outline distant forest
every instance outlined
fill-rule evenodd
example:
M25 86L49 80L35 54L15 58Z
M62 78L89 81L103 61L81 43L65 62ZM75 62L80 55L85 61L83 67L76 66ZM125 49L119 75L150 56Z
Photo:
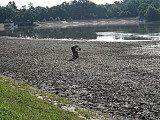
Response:
M42 7L40 6L34 7L32 3L28 4L28 8L26 5L23 6L19 9L18 10L16 4L14 1L10 2L5 6L0 6L0 21L1 23L6 22L24 22L28 21L32 22L39 21L50 21L71 20L81 20L100 19L121 18L137 17L141 20L146 19L144 20L151 21L159 21L160 19L160 0L124 0L121 2L116 1L112 4L98 5L88 0L74 0L70 2L63 2L62 4L55 6L48 8L50 7Z

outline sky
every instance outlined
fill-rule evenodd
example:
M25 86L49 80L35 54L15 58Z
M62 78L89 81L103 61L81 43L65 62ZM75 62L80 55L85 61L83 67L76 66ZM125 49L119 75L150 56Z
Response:
M72 0L0 0L0 5L2 6L6 6L10 1L14 1L16 4L18 8L20 8L24 5L27 5L27 7L29 3L33 3L33 5L34 7L39 6L46 7L46 6L50 7L55 6L64 2L74 1ZM110 3L110 4L115 2L116 1L123 1L121 0L89 0L97 4L103 4Z

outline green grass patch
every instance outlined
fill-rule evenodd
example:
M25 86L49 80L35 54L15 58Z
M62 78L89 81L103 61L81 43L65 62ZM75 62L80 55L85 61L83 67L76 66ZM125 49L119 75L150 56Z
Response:
M45 94L49 99L49 96L52 100L52 96L50 95L47 96L47 93L37 90L36 91L30 87L29 86L29 85L19 82L13 80L8 78L2 77L0 77L0 119L3 120L48 120L80 120L80 118L76 115L72 113L66 112L54 106L52 102L48 102L45 100L39 99L38 97L30 95L33 94L39 94L44 96ZM55 99L59 99L57 98L55 97Z
M78 116L82 116L87 119L95 118L99 118L101 120L106 120L103 116L99 116L95 113L88 111L90 110L83 109L75 105L69 101L59 95L57 96L34 88L27 84L2 76L0 76L0 120L81 120L83 119ZM74 111L76 112L71 112L64 110L62 110L61 106L74 106L76 110Z

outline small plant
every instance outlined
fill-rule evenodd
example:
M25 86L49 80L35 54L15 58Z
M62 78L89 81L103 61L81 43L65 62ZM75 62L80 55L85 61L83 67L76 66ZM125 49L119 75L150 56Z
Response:
M72 21L73 20L70 16L67 21Z
M56 17L55 19L56 21L60 21L62 20L58 17Z
M46 19L44 17L43 22L46 22Z
M50 16L49 21L54 21L54 19L55 18L51 17Z
M4 23L10 23L11 21L7 19L5 19Z

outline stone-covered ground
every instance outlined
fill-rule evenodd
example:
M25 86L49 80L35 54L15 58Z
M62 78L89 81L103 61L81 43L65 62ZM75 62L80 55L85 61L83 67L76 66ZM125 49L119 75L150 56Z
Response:
M110 115L117 119L125 119L155 120L160 119L160 48L160 42L143 42L97 42L75 41L38 40L12 39L0 38L0 74L26 82L37 88L61 95L80 105L100 112L104 115ZM78 45L83 49L79 53L79 59L72 61L68 60L72 58L71 47L73 45Z

